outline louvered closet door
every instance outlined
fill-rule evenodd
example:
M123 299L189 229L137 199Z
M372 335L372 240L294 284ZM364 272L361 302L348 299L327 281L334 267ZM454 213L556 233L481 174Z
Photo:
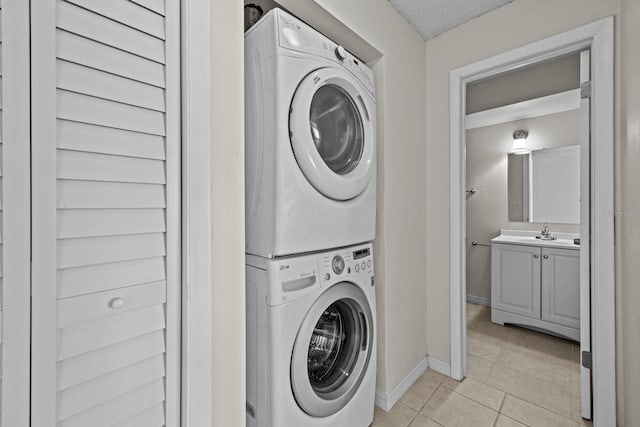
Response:
M173 0L31 0L32 64L33 295L32 425L68 427L112 426L179 426L179 296L180 292L179 103L179 1Z

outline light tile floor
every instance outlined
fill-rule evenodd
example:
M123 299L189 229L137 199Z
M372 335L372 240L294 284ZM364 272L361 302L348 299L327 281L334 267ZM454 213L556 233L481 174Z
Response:
M468 362L468 376L462 382L458 382L434 371L427 370L388 413L376 408L372 427L520 427L525 426L538 427L591 426L590 422L583 420L580 415L580 396L579 345L570 341L512 326L500 326L490 322L490 308L474 304L467 304L468 333L467 338Z

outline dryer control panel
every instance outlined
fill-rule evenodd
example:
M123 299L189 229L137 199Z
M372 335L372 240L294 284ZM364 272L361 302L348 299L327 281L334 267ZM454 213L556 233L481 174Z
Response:
M319 56L341 65L354 75L363 85L373 97L374 95L374 80L372 70L350 53L342 46L334 42L303 22L281 10L278 9L273 11L277 14L278 21L279 43L280 47L314 55Z

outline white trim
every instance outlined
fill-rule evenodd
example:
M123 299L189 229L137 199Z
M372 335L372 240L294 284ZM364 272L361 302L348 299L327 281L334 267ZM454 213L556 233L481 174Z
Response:
M55 138L56 133L56 45L55 22L57 13L55 0L35 0L30 2L31 20L31 121L32 237L32 292L31 426L36 427L50 426L53 420L57 420L57 377L56 351L57 343L57 290L51 279L57 277L57 232L57 162Z
M433 370L446 376L451 376L451 365L447 364L447 363L435 358L431 356L428 357L429 364L429 368Z
M165 165L166 181L165 185L166 199L165 217L166 229L165 235L166 243L166 296L165 311L166 315L165 336L165 426L170 427L179 427L181 423L181 356L182 348L181 341L182 251L182 215L181 186L182 181L181 160L181 33L180 1L167 1L165 5L165 57L165 78L166 82L165 91L165 146L166 156Z
M3 98L2 157L3 186L2 191L3 210L2 221L3 240L2 245L3 270L2 355L2 409L0 426L29 426L30 405L30 374L31 266L30 262L31 240L30 205L31 201L30 176L30 47L29 1L5 1L1 15L3 68L2 89Z
M386 412L390 411L393 407L422 374L429 368L429 360L426 356L388 393L386 393L376 390L375 395L375 405L382 409Z
M451 377L456 380L462 380L466 374L466 314L462 298L466 295L466 255L463 244L466 240L466 212L464 199L466 183L466 161L464 119L464 113L463 108L466 104L466 82L463 82L463 75L455 70L450 73L450 240L450 330L451 340L450 345Z
M211 140L210 67L211 30L210 25L210 2L206 0L182 0L182 101L183 235L183 285L182 324L183 337L182 366L182 425L186 427L211 426L212 384L211 363L212 359L211 338L212 334L211 315L211 198L210 187L211 179L210 144Z
M609 425L615 422L616 418L615 298L614 211L614 74L614 22L612 17L599 22L599 26L593 37L591 48L592 62L592 100L591 104L592 130L592 222L591 247L592 255L592 300L592 345L593 363L592 376L594 425L601 426Z
M490 298L471 295L467 294L466 299L467 302L470 303L481 305L489 307L491 306L491 302Z
M611 425L616 418L615 372L614 237L613 229L614 223L613 182L614 176L613 153L614 128L613 103L613 17L608 17L586 25L451 71L450 76L450 207L451 227L450 234L451 280L450 284L451 310L451 370L453 379L463 379L466 368L466 327L462 296L466 294L464 245L466 214L464 206L465 184L465 131L464 124L465 88L467 83L506 71L513 70L541 61L591 47L593 72L592 121L593 137L592 142L594 163L592 169L594 186L592 190L594 219L591 239L593 246L592 273L592 324L594 420L595 425Z
M465 127L467 130L504 123L558 113L580 109L580 89L574 89L568 91L520 102L467 115L465 119Z
M497 309L491 309L491 322L500 325L504 325L505 323L515 325L530 329L543 333L554 335L574 341L579 341L580 337L580 330L551 322L533 318L526 316Z

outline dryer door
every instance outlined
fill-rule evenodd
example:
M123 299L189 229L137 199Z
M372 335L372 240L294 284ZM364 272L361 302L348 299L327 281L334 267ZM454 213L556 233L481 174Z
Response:
M325 417L336 413L346 405L358 390L368 368L373 349L374 329L372 311L362 290L353 284L342 282L331 287L319 297L309 311L298 332L291 360L291 382L294 395L299 406L308 414L315 417Z
M363 87L347 72L338 68L321 68L306 76L296 90L291 104L289 122L291 145L300 168L307 179L318 191L327 197L337 200L348 200L356 197L364 191L371 181L375 167L375 104Z

